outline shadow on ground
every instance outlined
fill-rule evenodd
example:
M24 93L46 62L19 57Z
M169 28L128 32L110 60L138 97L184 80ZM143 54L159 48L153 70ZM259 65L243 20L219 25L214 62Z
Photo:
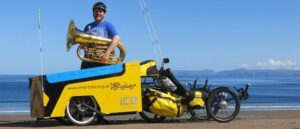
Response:
M55 120L42 120L38 121L0 121L0 127L53 127L70 126L75 126L73 125L65 125L60 123ZM142 120L110 120L108 124L104 124L98 123L92 124L95 125L114 125L131 124L152 124ZM161 124L166 123L185 123L202 122L210 122L210 120L197 120L179 119L170 119L162 122Z

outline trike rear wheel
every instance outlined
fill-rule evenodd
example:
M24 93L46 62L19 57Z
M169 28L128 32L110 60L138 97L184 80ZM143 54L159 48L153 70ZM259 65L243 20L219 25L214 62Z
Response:
M160 116L151 112L145 111L143 111L139 113L140 115L145 121L153 123L158 123L163 121L167 118L166 117Z
M212 117L208 114L206 106L204 107L199 108L191 109L190 113L191 115L191 119L194 120L208 120Z
M224 87L221 87L214 90L209 94L207 104L207 110L210 116L215 120L219 122L228 122L234 119L238 114L240 110L240 101L238 97L233 91L228 88Z

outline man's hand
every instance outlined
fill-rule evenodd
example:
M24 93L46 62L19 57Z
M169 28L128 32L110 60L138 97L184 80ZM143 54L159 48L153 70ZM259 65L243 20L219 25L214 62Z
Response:
M100 56L100 57L102 60L102 62L108 62L109 61L109 57L110 53L106 52L104 54L103 52Z
M119 40L120 42L120 37L121 36L117 35L113 37L112 42L111 42L109 47L108 48L105 52L106 53L101 54L100 57L102 58L102 62L104 62L104 63L109 61L109 56L113 51L118 44Z
M84 44L83 49L86 53L87 52L89 48L87 47L89 46L85 45Z

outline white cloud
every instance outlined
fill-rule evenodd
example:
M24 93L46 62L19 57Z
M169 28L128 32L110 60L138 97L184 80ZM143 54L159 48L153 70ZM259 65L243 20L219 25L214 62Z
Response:
M269 59L265 62L258 62L256 63L256 67L260 68L269 69L300 69L300 65L297 61L289 60L278 60L270 58L271 59Z
M239 64L238 67L243 68L244 68L244 69L249 67L249 65L247 64Z

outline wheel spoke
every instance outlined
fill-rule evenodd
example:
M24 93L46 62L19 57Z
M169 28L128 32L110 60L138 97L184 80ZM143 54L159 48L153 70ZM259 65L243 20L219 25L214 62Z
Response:
M73 108L70 108L69 110L71 114L75 114L74 113L76 110Z
M78 112L74 115L76 115L75 118L77 121L79 118L79 112L77 111Z
M84 116L83 114L79 113L78 116L78 120L81 121L83 120Z

